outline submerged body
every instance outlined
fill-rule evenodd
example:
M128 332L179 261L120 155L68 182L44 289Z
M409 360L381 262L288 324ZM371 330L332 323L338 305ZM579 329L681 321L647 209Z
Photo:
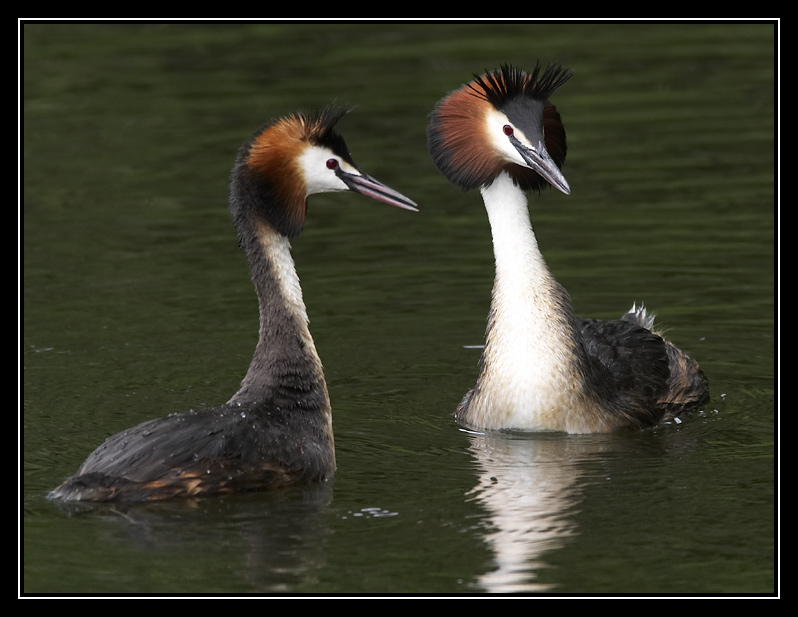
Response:
M249 266L259 303L260 315L259 339L247 373L235 395L225 405L152 419L106 439L84 462L76 473L49 494L50 498L68 501L144 501L266 489L330 479L336 468L331 406L321 363L311 335L299 281L290 252L290 238L299 234L304 223L307 196L313 193L352 190L399 207L415 210L415 203L358 170L341 138L333 128L344 112L327 109L315 116L295 115L283 118L256 132L240 150L231 176L230 207Z
M478 429L556 430L571 433L590 433L648 426L698 407L708 400L708 385L696 362L653 331L653 319L635 307L619 320L606 321L576 318L568 294L551 274L539 249L530 220L525 191L541 189L550 184L567 194L571 191L560 170L566 153L565 134L560 117L548 98L571 74L555 66L529 73L504 66L463 86L440 101L433 112L428 132L431 153L438 167L451 181L465 189L479 188L488 214L493 242L496 271L485 343L477 383L454 412L460 423Z

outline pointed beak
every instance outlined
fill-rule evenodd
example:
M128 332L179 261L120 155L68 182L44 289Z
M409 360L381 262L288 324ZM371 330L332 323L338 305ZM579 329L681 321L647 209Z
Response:
M568 183L564 176L541 142L537 147L528 147L516 139L511 141L529 168L536 172L555 188L566 194L570 194L570 188Z
M341 171L338 175L351 191L356 192L391 205L404 209L414 211L418 211L417 204L402 194L374 179L365 174L359 175Z

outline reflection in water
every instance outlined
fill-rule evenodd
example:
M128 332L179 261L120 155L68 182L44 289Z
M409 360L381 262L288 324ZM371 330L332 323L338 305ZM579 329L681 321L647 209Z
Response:
M129 505L98 503L55 503L59 508L74 515L99 516L109 523L104 528L108 546L124 544L146 553L149 561L156 555L173 556L182 563L194 562L197 566L208 561L224 564L224 569L232 571L238 587L234 589L202 588L201 593L229 593L233 591L270 594L293 591L314 583L325 566L325 538L330 535L328 507L332 499L332 486L327 482L283 490L200 499L185 499ZM191 587L194 572L170 573L157 582L147 582L152 589L131 591L148 591Z
M774 152L774 28L763 24L699 24L348 24L92 24L74 23L24 24L24 161L20 201L20 318L20 476L24 522L20 530L24 591L91 590L237 591L248 554L263 585L294 580L293 590L462 592L463 586L429 574L443 566L461 581L473 581L487 569L476 551L462 559L473 516L495 515L495 525L484 525L497 555L486 589L556 581L556 591L579 593L602 585L627 588L631 568L656 591L759 590L774 583L774 423L779 419L774 380ZM239 380L252 355L253 298L225 205L230 137L289 108L324 106L332 96L359 108L345 124L355 150L386 163L376 177L395 181L423 199L423 216L394 218L381 209L333 199L308 214L316 219L297 244L316 338L335 384L334 418L346 459L346 494L337 479L335 507L278 505L267 495L200 504L211 512L162 509L149 528L91 514L68 522L40 495L74 469L76 452L85 452L126 413L146 415L157 407L214 400ZM554 193L538 195L537 229L553 271L570 290L578 311L613 317L628 301L643 298L667 321L675 340L696 352L719 392L729 393L718 414L677 433L665 448L691 447L662 458L649 436L579 439L556 436L491 435L465 454L472 437L456 432L450 414L475 374L479 353L460 358L450 346L481 337L493 275L490 243L479 195L464 196L443 181L425 150L426 116L435 100L486 66L475 55L512 60L523 47L544 62L573 60L578 76L568 97L574 197L561 207ZM621 513L655 546L669 546L677 525L679 544L656 559L641 558L639 540L619 535L601 574L586 560L605 532L598 526ZM622 441L644 449L633 465L615 451L574 461L536 455L539 447L571 447ZM535 494L561 532L545 535L515 503ZM636 498L654 472L663 491L679 476L678 500L654 493L646 501ZM283 576L268 544L281 542L299 554ZM648 527L652 501L674 508L671 526ZM385 551L369 554L364 537L376 546L400 544L402 560ZM391 518L371 519L361 505L383 505ZM514 573L507 564L513 536L518 538ZM688 543L708 548L688 556L678 548ZM612 507L592 501L596 494L618 500ZM512 495L516 474L523 493ZM263 549L243 544L252 537Z
M471 448L479 468L479 483L468 493L486 507L492 529L484 536L494 554L496 568L478 578L480 586L491 592L529 592L550 590L549 586L536 582L536 572L545 566L542 556L545 552L561 547L567 538L578 533L572 516L579 501L578 481L579 471L575 462L602 447L602 443L592 439L573 438L559 433L528 433L491 431L484 433L471 433Z

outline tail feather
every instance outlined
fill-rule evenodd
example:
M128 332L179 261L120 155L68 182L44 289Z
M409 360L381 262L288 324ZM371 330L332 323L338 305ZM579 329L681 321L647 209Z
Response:
M621 319L642 327L662 337L665 343L670 371L664 396L658 401L658 405L665 410L665 419L676 416L685 411L696 409L709 402L709 393L707 380L696 361L668 341L661 333L654 330L655 315L647 313L645 306L641 303L638 307L635 302L627 313L623 315Z
M648 315L645 307L642 302L639 307L634 303L629 311L620 318L623 320L638 325L648 330L653 331L655 316L654 314Z

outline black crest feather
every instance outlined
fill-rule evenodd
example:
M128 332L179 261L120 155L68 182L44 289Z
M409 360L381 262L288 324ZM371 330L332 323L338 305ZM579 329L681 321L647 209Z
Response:
M556 64L549 64L543 71L539 62L531 72L527 72L508 64L504 64L496 71L487 71L482 75L475 75L475 80L468 85L475 95L486 98L495 108L500 109L509 101L518 97L527 97L543 102L549 99L553 93L574 74L571 70ZM480 86L481 90L475 88L475 84Z
M545 69L538 63L530 73L508 64L502 65L499 69L475 76L474 80L452 92L438 102L432 112L427 130L428 148L437 167L448 180L466 191L488 185L503 171L509 172L515 183L523 190L540 190L548 186L548 182L533 170L508 162L486 147L482 121L489 106L505 113L530 136L535 133L540 134L550 155L559 168L563 166L567 152L565 130L555 106L549 102L550 96L572 76L572 71L557 64L549 64Z
M231 191L231 207L236 225L241 231L255 229L249 218L254 216L287 237L296 237L304 226L307 206L304 185L295 166L296 154L307 144L326 147L354 166L354 161L342 136L335 131L335 126L342 117L348 113L349 109L331 105L312 113L296 113L276 119L254 132L240 149L232 174Z

